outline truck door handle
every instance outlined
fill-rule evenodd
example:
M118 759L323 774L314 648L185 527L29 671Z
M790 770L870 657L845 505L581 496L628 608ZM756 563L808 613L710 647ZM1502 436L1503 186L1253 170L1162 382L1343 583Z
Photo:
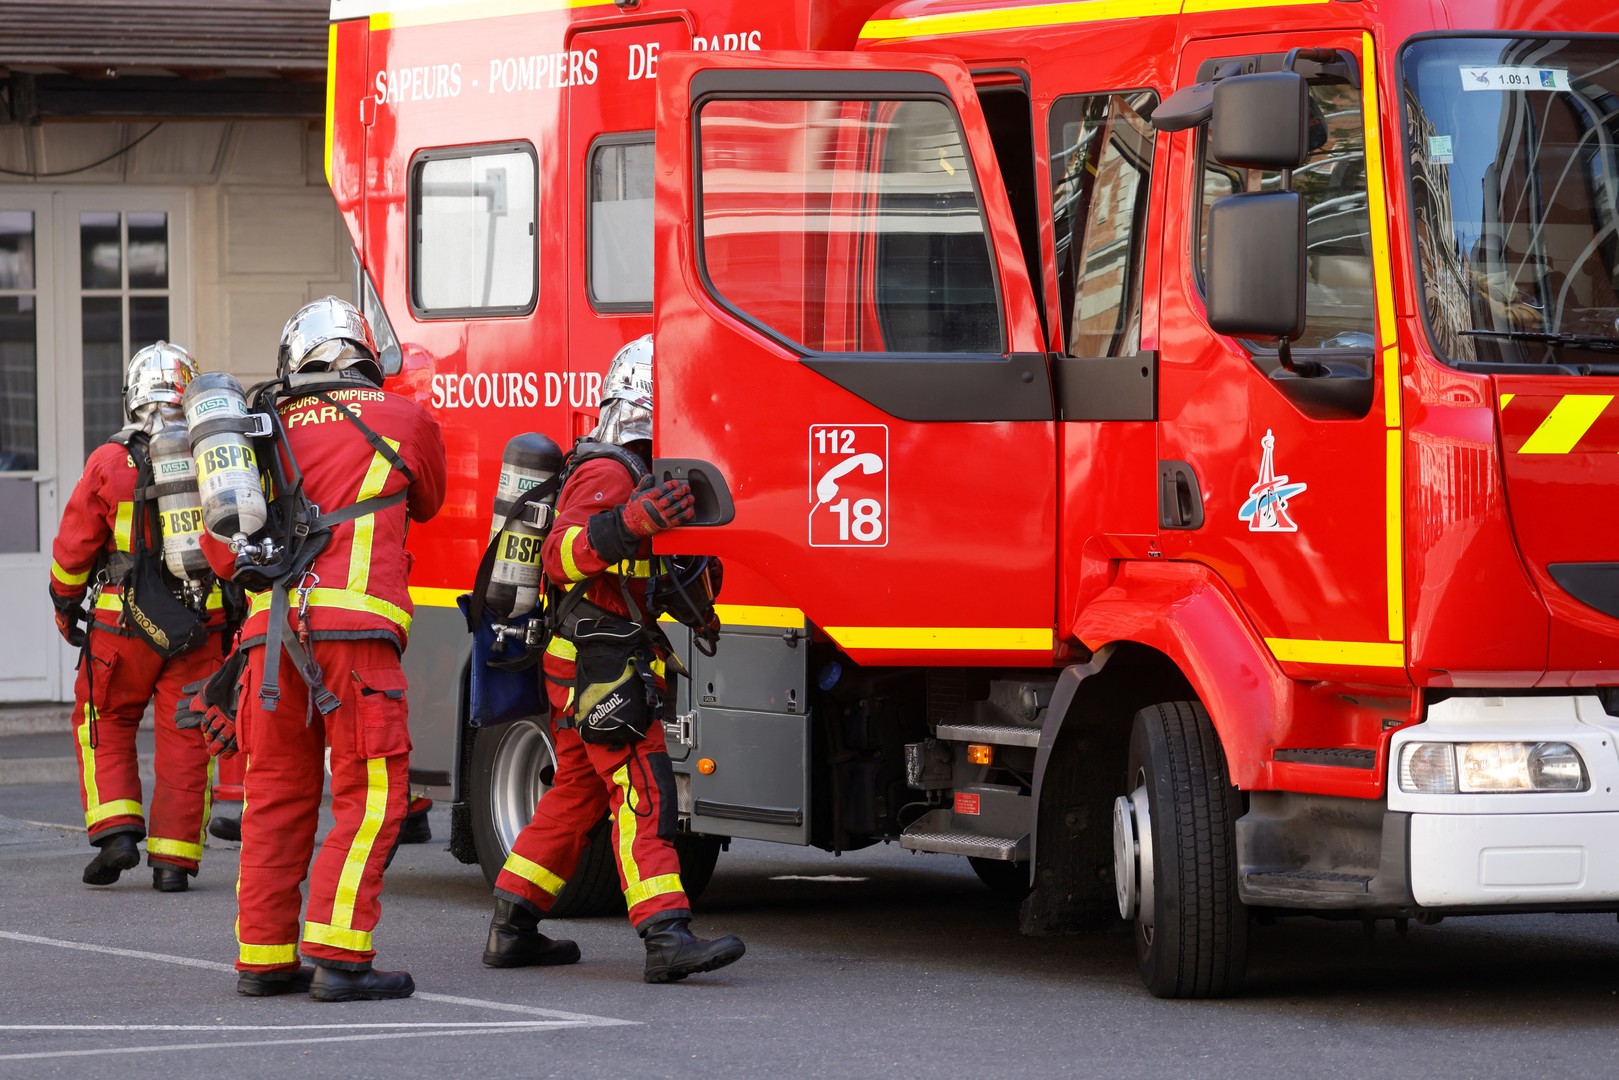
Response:
M1164 529L1189 530L1201 528L1205 521L1200 488L1192 466L1182 460L1159 461L1159 505L1160 527Z

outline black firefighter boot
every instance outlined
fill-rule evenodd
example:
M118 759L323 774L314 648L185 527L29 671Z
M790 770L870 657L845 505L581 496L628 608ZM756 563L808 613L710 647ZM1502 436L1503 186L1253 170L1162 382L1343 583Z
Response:
M159 892L171 893L188 891L188 872L180 867L161 863L152 863L153 888Z
M139 864L140 859L136 834L123 832L93 842L101 850L87 865L82 876L84 883L94 885L110 885L116 882L124 870L131 869Z
M538 931L538 917L522 906L505 899L497 898L482 962L493 969L530 966L557 966L575 963L580 959L580 949L572 940L553 940Z
M244 996L276 996L289 993L308 993L313 979L315 969L309 965L302 965L296 968L261 971L244 970L238 974L237 993Z
M664 983L682 980L689 975L719 969L743 957L745 946L739 938L730 935L714 940L701 939L690 932L690 917L678 915L649 923L643 932L647 954L643 980L648 983Z
M309 988L309 996L317 1001L330 1002L397 999L409 997L415 990L414 982L408 971L388 972L375 970L368 965L358 971L334 967L317 962Z

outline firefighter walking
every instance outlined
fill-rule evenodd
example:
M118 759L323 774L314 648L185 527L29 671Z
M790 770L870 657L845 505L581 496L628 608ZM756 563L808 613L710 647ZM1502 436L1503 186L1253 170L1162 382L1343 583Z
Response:
M446 459L438 424L420 405L382 389L383 373L370 327L351 305L330 296L298 310L282 333L274 408L285 436L276 451L282 470L301 469L304 501L330 531L318 554L255 596L243 632L244 661L236 731L225 709L210 712L205 727L227 752L237 743L247 756L238 896L238 992L254 997L306 990L319 1001L404 998L415 989L409 973L374 970L372 936L379 919L383 868L398 836L409 798L406 680L400 662L412 619L405 538L409 522L433 518L444 500ZM324 751L330 748L333 827L310 866L324 782ZM225 544L209 539L209 556L221 573L250 569ZM283 513L296 513L289 487L277 494ZM301 882L311 880L300 938ZM300 951L315 967L299 965Z
M156 501L140 490L139 478L151 475L151 439L181 422L179 410L185 386L199 373L195 360L179 345L160 342L137 351L127 366L124 387L125 427L91 454L67 504L54 542L50 586L57 627L70 644L81 647L73 715L81 797L90 843L99 849L82 874L87 885L110 885L139 863L138 842L144 837L155 890L182 892L199 869L209 808L210 759L201 734L160 722L155 725L155 782L149 817L143 814L142 787L137 765L136 732L147 705L155 700L156 717L165 722L181 697L181 687L209 676L221 664L220 630L225 620L220 591L205 569L188 583L169 572L161 557L163 525L158 519ZM125 587L140 560L145 574L170 592L201 637L194 646L167 658L125 611ZM183 529L193 523L182 514L172 524Z
M496 903L482 962L492 967L571 964L581 956L575 942L545 937L537 927L579 862L593 827L607 815L630 922L646 942L645 982L668 982L728 965L743 956L744 944L734 935L711 941L694 936L673 842L677 818L676 794L662 725L651 704L662 690L667 649L652 645L656 602L649 588L652 535L693 518L693 498L684 481L652 486L649 473L652 408L652 338L648 335L628 344L614 358L605 377L599 426L577 447L542 554L546 577L569 594L551 599L557 623L543 659L544 679L555 722L556 776L520 835L495 884Z

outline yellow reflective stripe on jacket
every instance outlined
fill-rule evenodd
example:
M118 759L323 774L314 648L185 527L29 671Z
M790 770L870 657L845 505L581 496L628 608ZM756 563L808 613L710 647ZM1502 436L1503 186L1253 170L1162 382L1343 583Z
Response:
M360 952L372 951L372 932L360 931L314 922L306 922L304 929L304 939L305 943L325 945L330 947Z
M634 578L650 578L652 574L652 560L626 560L621 563L608 566L604 572Z
M368 777L365 813L347 852L335 893L330 930L347 932L352 925L358 888L375 841L385 818L389 792L388 758L371 758L366 761ZM311 923L306 929L306 940L318 940L309 936L309 929L322 924ZM368 944L363 946L337 945L337 947L364 949L369 948ZM338 944L332 941L320 941L324 944Z
M97 596L96 609L101 610L119 612L123 611L123 606L120 593L104 592Z
M53 560L51 570L52 577L57 581L65 585L72 586L83 585L88 581L90 574L88 570L82 573L72 573L63 568L60 563Z
M540 865L519 855L514 852L508 856L503 869L535 885L553 897L559 894L566 883L564 879Z
M146 846L149 855L163 855L200 861L204 850L202 844L148 836Z
M338 589L315 588L310 590L309 601L311 607L322 607L375 614L391 620L408 632L413 617L395 604L364 593L356 593ZM269 610L273 595L269 592L254 594L250 606L250 616ZM290 587L288 594L291 605L295 609L298 603L298 590Z
M374 512L355 519L347 586L347 591L363 593L367 586L375 531L376 517ZM373 458L360 487L356 502L360 502L380 495L393 467L387 458L378 451ZM400 444L396 440L384 438L384 443L397 452Z
M575 662L577 657L577 645L558 634L553 634L546 645L546 653L569 662Z
M576 582L584 580L588 575L580 571L575 561L573 553L573 546L577 539L586 532L584 526L571 526L564 532L560 547L560 556L565 576L569 581Z
M268 945L239 942L239 961L245 964L258 965L283 965L297 962L298 958L296 943Z
M117 551L128 553L132 551L132 530L134 506L133 502L121 502L117 504L114 529L114 538Z

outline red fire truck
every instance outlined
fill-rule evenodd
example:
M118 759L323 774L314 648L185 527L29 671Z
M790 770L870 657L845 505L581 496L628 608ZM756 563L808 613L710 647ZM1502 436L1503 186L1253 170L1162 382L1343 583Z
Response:
M417 623L410 652L417 779L454 790L457 851L493 872L551 773L542 723L464 731L467 637L452 606L482 552L502 445L524 429L567 440L590 429L601 371L621 343L656 333L657 471L693 481L700 522L667 543L725 559L727 633L713 659L692 651L670 740L679 782L687 877L700 889L725 836L850 849L881 841L967 857L989 887L1022 897L1022 927L1033 934L1130 919L1145 984L1159 996L1221 996L1241 988L1251 911L1401 919L1492 912L1619 909L1619 503L1601 494L1619 470L1619 11L1579 0L907 0L745 4L719 0L333 0L327 176L356 243L364 293L402 368L396 381L439 415L458 482L444 515L414 532ZM602 904L616 885L601 845L569 890L575 911Z

